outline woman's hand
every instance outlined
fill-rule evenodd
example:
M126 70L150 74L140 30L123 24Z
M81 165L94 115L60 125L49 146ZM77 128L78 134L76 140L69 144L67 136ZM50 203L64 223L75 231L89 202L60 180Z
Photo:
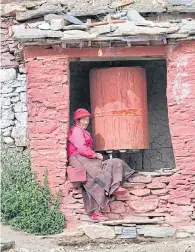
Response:
M101 153L97 153L96 156L97 159L103 160L103 155Z

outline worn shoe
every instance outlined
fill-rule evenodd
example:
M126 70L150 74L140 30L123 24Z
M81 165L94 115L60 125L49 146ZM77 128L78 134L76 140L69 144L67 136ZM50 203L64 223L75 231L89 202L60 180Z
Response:
M101 222L109 220L109 218L108 218L101 213L99 212L95 212L97 213L93 213L93 215L91 217L92 220L96 222Z

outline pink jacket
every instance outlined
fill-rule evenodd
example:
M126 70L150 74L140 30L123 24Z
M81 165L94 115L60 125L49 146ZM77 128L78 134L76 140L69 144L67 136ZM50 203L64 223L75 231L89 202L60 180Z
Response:
M68 155L69 157L75 154L79 154L88 158L92 158L90 159L96 158L96 154L93 150L92 147L93 141L91 136L89 132L75 125L69 130L68 135L68 140L67 149Z

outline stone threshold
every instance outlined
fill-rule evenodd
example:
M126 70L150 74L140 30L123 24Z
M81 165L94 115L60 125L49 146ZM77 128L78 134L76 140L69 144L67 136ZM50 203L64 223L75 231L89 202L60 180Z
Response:
M85 243L87 241L91 241L92 243L101 242L106 242L115 243L124 241L131 242L149 241L152 239L173 238L173 239L190 238L195 237L195 225L187 226L180 226L176 227L170 226L161 226L158 224L144 225L138 224L134 224L127 226L108 226L106 222L102 223L83 223L76 227L71 229L65 229L64 233L45 237L41 238L57 238L59 244L64 246L71 245L76 245Z

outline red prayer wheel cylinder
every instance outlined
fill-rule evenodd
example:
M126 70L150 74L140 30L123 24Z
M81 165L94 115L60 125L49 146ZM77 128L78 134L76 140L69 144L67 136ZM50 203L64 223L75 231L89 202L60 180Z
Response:
M94 149L97 151L106 150L149 149L148 123L147 92L146 72L144 68L140 67L113 67L115 68L94 69L90 71L90 95L91 101L92 123L94 139Z

